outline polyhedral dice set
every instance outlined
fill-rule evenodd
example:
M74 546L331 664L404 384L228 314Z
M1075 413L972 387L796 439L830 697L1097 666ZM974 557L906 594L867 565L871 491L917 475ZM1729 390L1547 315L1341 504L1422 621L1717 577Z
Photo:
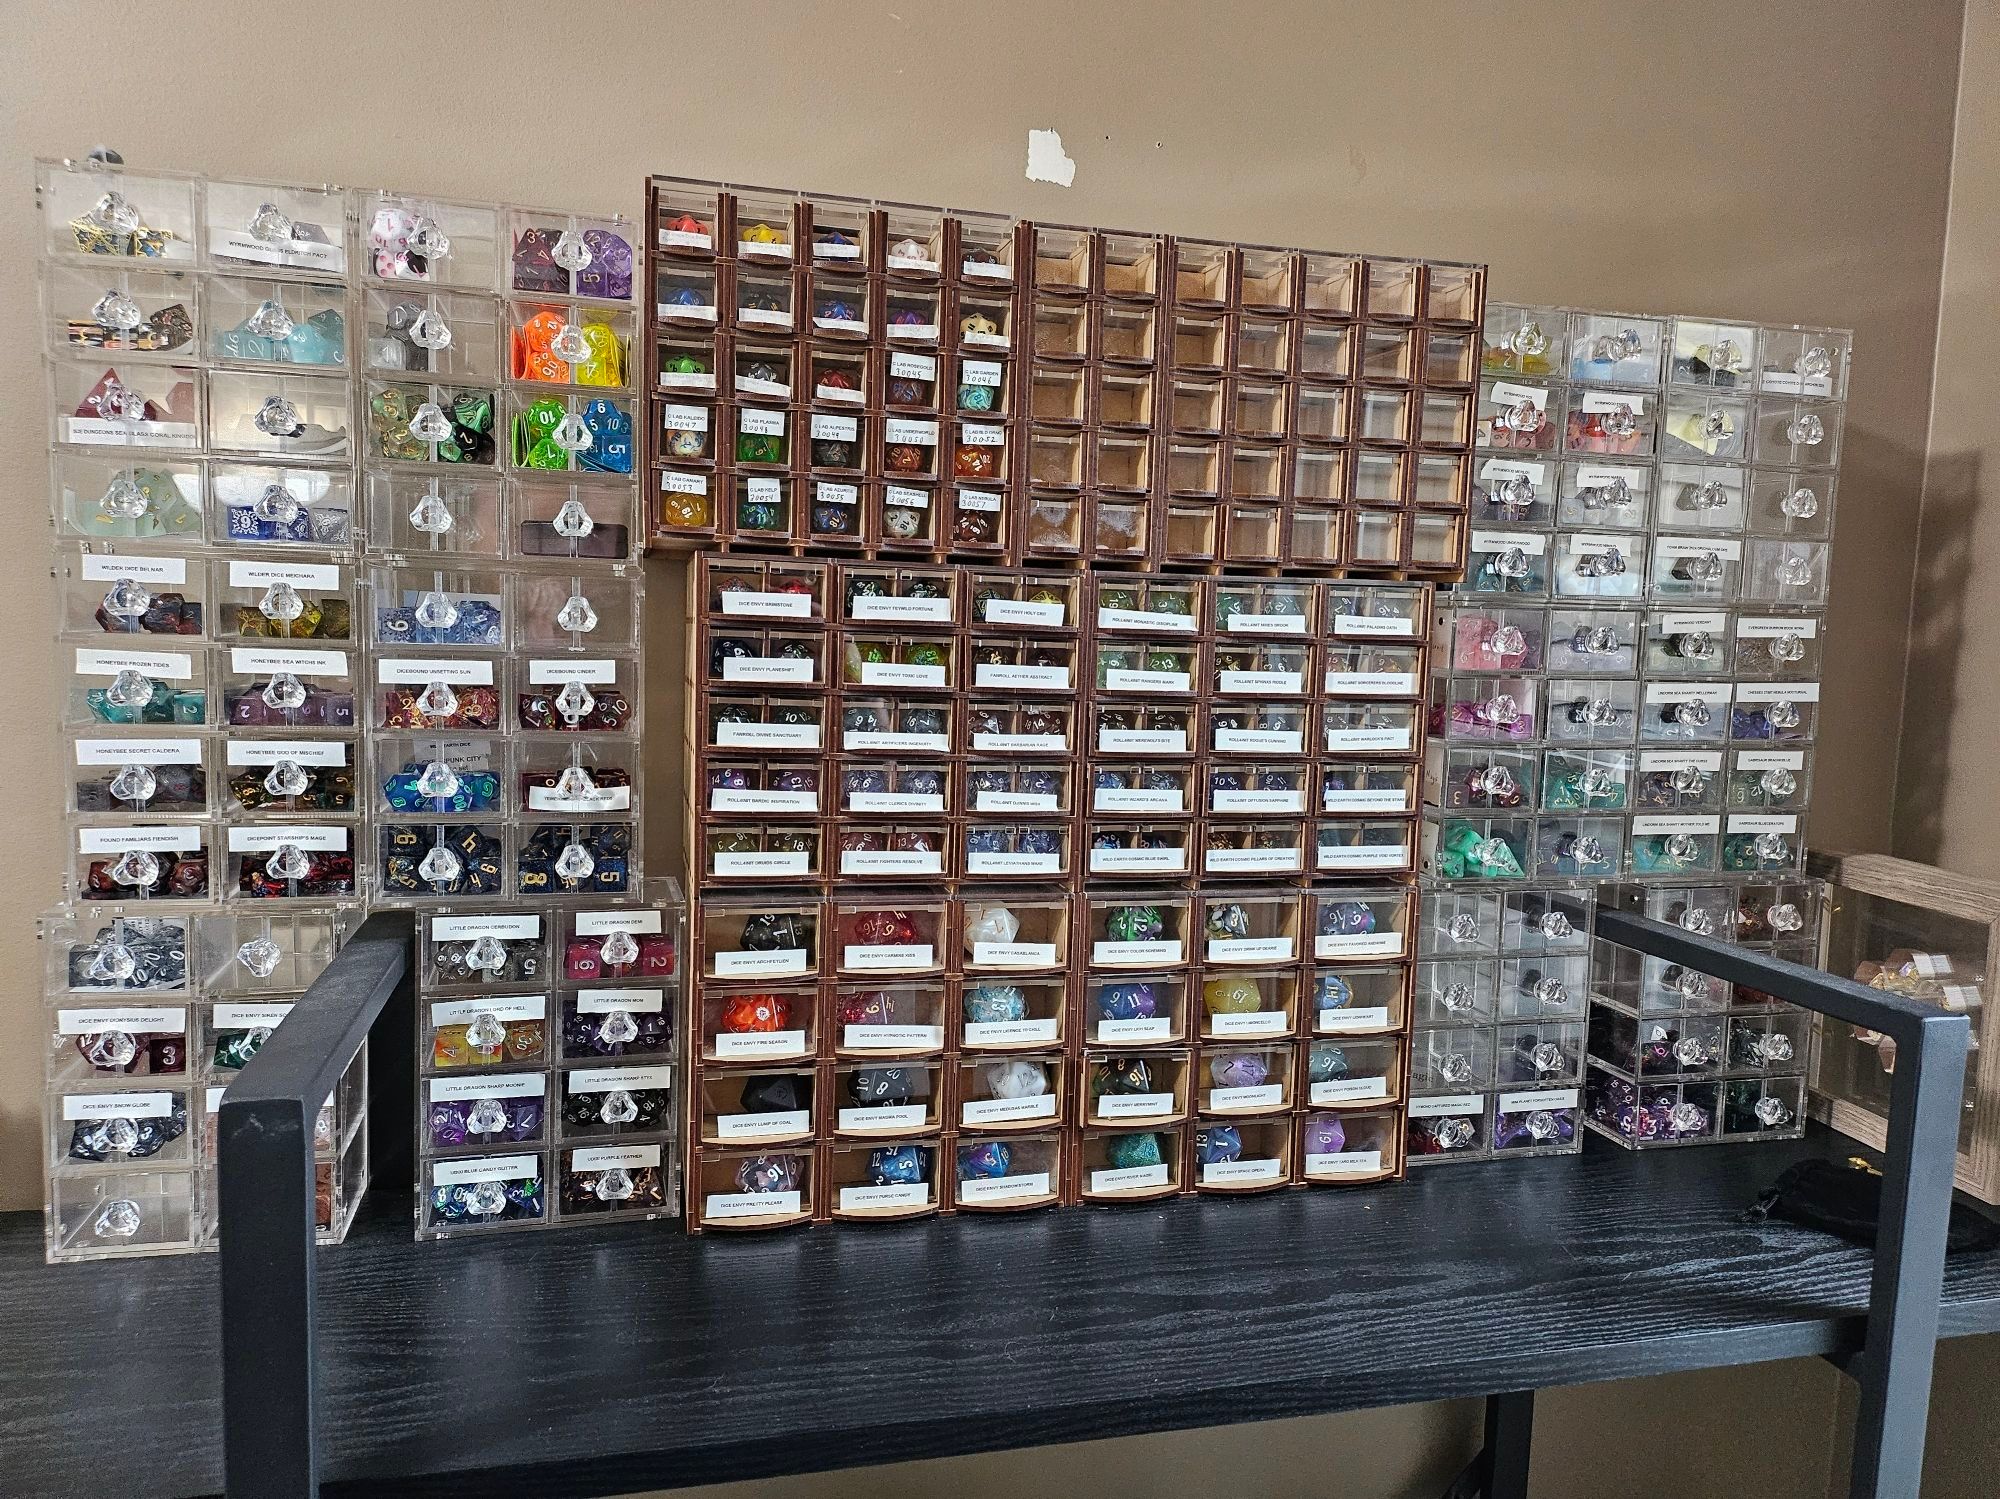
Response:
M1217 242L1021 221L1008 216L656 177L648 184L653 539L663 545L1015 563L1242 564L1454 576L1462 563L1484 267Z

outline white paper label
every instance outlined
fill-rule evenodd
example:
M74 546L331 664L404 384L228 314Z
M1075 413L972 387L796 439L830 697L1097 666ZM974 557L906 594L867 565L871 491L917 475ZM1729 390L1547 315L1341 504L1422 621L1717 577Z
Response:
M1793 637L1812 639L1817 637L1818 624L1815 618L1758 618L1742 617L1736 621L1736 636L1745 639L1767 639Z
M669 431L705 432L709 430L709 408L700 405L680 404L666 404L661 409L663 429Z
M934 875L942 873L942 853L937 851L874 850L843 850L841 858L841 873L846 874L869 875Z
M1202 1168L1202 1181L1204 1185L1237 1185L1281 1180L1283 1175L1282 1161L1272 1158L1205 1163Z
M711 873L718 877L778 877L809 874L811 869L810 855L804 851L782 852L718 852L713 855Z
M1518 479L1527 479L1538 491L1546 483L1546 465L1541 463L1507 459L1493 458L1485 461L1479 471L1480 481L1490 483Z
M846 805L849 811L870 813L941 812L945 809L943 793L901 793L855 792L848 796Z
M1053 1043L1058 1039L1059 1024L1055 1016L1007 1022L968 1022L963 1030L966 1046L1014 1046Z
M659 388L667 390L687 390L714 391L716 383L715 373L707 371L670 371L662 370L658 377ZM739 378L736 383L740 390L775 382L749 381ZM789 390L785 386L771 391L758 393L781 395Z
M884 504L889 507L922 510L930 509L930 495L923 489L891 484L885 487Z
M821 741L820 725L815 724L788 725L726 722L716 725L716 746L725 748L790 747L819 749Z
M62 1116L65 1121L75 1121L114 1118L146 1119L168 1117L172 1111L173 1095L166 1091L149 1091L102 1094L68 1094L62 1100Z
M657 1169L661 1164L662 1148L658 1144L580 1148L572 1150L568 1158L569 1169L579 1172L601 1172L617 1169Z
M803 1055L807 1046L803 1029L741 1034L722 1034L715 1037L714 1048L718 1059L783 1059Z
M936 375L936 359L932 356L903 351L892 351L889 360L889 374L890 378L923 381L935 380Z
M574 917L573 930L577 936L606 936L618 933L641 935L660 934L664 929L662 912L656 909L613 909L581 912Z
M957 1191L961 1204L987 1204L1012 1200L1050 1196L1050 1173L1036 1172L1007 1177L959 1181Z
M1187 869L1187 851L1184 846L1159 848L1092 848L1089 853L1089 866L1092 873L1184 873Z
M660 302L656 306L657 316L668 321L693 321L713 323L718 320L718 309L711 303ZM696 295L713 294L705 288L695 288Z
M284 740L232 740L226 741L226 762L233 766L271 765L288 761L302 765L343 766L348 763L348 743L338 740L300 741Z
M884 440L891 445L908 445L933 447L938 443L939 425L935 420L922 420L898 417L888 417L884 423Z
M810 435L813 440L847 442L856 441L859 431L859 418L836 414L813 412L810 418Z
M1347 1033L1389 1030L1391 1022L1388 1008L1383 1006L1318 1010L1315 1019L1315 1031L1326 1033Z
M78 648L73 656L77 675L113 677L124 671L132 671L151 679L185 681L193 676L192 657L188 654Z
M75 763L79 766L101 766L139 764L200 764L200 740L175 738L154 740L80 739L74 745ZM342 746L334 744L335 750L342 750Z
M1093 809L1100 812L1122 813L1145 812L1182 813L1185 809L1185 793L1177 788L1137 788L1097 787L1094 791Z
M943 1032L942 1026L906 1025L865 1025L848 1024L844 1029L842 1044L845 1049L853 1051L892 1052L927 1051L942 1048Z
M858 1213L928 1207L930 1203L930 1187L926 1182L842 1186L839 1193L839 1207L842 1212Z
M1189 744L1185 729L1159 730L1132 730L1100 729L1098 736L1098 747L1101 752L1151 753L1176 755L1186 753Z
M1417 689L1415 674L1409 673L1363 673L1328 671L1323 678L1323 691L1330 696L1369 697L1399 697L1415 696ZM1399 735L1398 745L1408 745L1409 735L1402 731L1355 731L1360 732L1392 732Z
M1183 959L1183 943L1178 940L1122 941L1096 940L1093 944L1093 962L1100 965L1117 966L1177 966Z
M843 1107L838 1112L837 1127L845 1133L884 1133L923 1129L928 1122L926 1108L920 1104L868 1107Z
M1820 683L1816 682L1781 682L1737 683L1735 687L1735 700L1739 703L1816 702L1820 699Z
M861 681L863 686L910 687L942 687L946 685L946 668L942 665L922 665L887 662L862 662Z
M186 580L186 560L181 558L120 555L116 556L86 553L81 556L80 577L88 581L108 581L129 579L134 581L165 583L176 587L183 586Z
M64 418L65 439L73 444L157 447L176 449L190 449L198 446L197 431L194 423L72 417Z
M1053 793L999 792L982 790L976 793L974 810L980 813L1053 813L1059 811L1059 797Z
M1321 958L1400 957L1404 950L1403 934L1391 932L1340 934L1322 934L1315 937L1315 956Z
M528 664L528 679L531 685L552 685L573 682L595 685L614 685L617 677L617 663L611 660L561 660L531 659Z
M801 975L807 972L807 950L786 948L767 951L720 951L713 955L713 970L717 977L742 976L767 976Z
M711 791L710 810L728 812L815 812L819 806L816 792L806 791L797 792L716 788Z
M474 685L491 685L495 679L493 660L476 658L442 659L420 659L398 658L379 660L377 664L378 681L385 685L441 682Z
M566 1075L566 1092L571 1095L623 1091L665 1090L672 1086L672 1068L667 1066L593 1068L573 1070Z
M1121 1168L1093 1169L1090 1174L1090 1189L1093 1194L1110 1195L1154 1189L1169 1185L1169 1169L1165 1163L1155 1165Z
M635 989L582 989L574 995L573 1005L578 1014L605 1014L624 1012L629 1014L660 1013L664 1010L665 990L658 988L639 988Z
M209 234L209 253L218 258L322 271L337 275L345 269L345 253L342 243L288 237L272 242L262 241L246 230L211 227Z
M1105 672L1105 688L1111 691L1127 691L1143 693L1161 692L1187 695L1192 689L1191 673L1183 672L1111 668Z
M540 1161L535 1155L494 1156L433 1162L430 1167L431 1181L434 1186L465 1185L488 1181L540 1179Z
M1577 1108L1579 1100L1579 1089L1561 1089L1538 1090L1501 1094L1498 1099L1498 1112L1511 1114L1544 1110L1561 1110Z
M1742 555L1739 541L1708 537L1677 537L1662 535L1655 538L1655 553L1657 558L1668 560L1713 556L1723 560L1736 561Z
M349 828L341 825L230 828L228 832L228 847L231 852L271 852L286 846L323 851L342 851L348 847Z
M967 1126L1055 1117L1057 1100L1052 1092L1025 1098L967 1099L961 1109L962 1123Z
M854 620L938 623L952 623L952 606L949 597L923 598L905 598L885 596L862 596L852 600L850 616Z
M1304 691L1304 678L1302 672L1261 670L1246 671L1226 669L1218 672L1218 691L1225 694L1266 695L1295 695Z
M724 682L759 682L810 683L814 680L815 663L809 659L766 657L727 657L722 662Z
M232 560L229 564L229 583L232 588L246 589L253 588L261 589L282 583L297 588L325 591L338 590L341 586L341 571L338 565L266 561L262 560Z
M1323 811L1357 813L1363 812L1399 813L1413 810L1411 793L1399 790L1379 789L1326 789L1323 793Z
M430 1006L431 1024L435 1026L467 1024L487 1014L503 1022L543 1020L546 1016L547 997L543 995L520 996L496 995L436 1002Z
M1329 727L1324 732L1325 748L1330 751L1407 751L1412 748L1413 728L1383 727L1340 729Z
M86 855L140 850L184 852L202 847L202 826L117 826L113 827L83 827L78 830L78 850Z
M1290 1028L1289 1018L1281 1010L1237 1014L1215 1015L1209 1018L1209 1030L1214 1036L1235 1038L1282 1035Z
M810 595L799 593L779 593L748 591L726 591L721 594L722 612L725 616L744 617L766 617L809 618L812 612L812 599Z
M791 1217L801 1214L801 1192L790 1191L707 1194L704 1199L703 1219L713 1221L725 1221L767 1217Z
M1064 624L1066 616L1065 606L1059 602L1054 603L1004 599L995 597L984 599L982 607L982 618L987 623L999 625L1005 624L1035 627L1050 626L1060 627Z
M967 854L967 868L969 872L1015 875L1042 874L1059 874L1062 868L1061 853L975 852Z
M1205 953L1210 961L1236 964L1279 963L1289 962L1296 955L1293 940L1289 935L1276 937L1208 939Z
M859 501L859 487L853 484L822 480L815 484L815 498L819 503L846 506L856 505Z
M1540 556L1546 552L1547 538L1539 533L1473 529L1471 536L1471 551L1478 553L1504 553L1510 551L1518 551L1525 555Z
M1176 1112L1175 1094L1169 1092L1138 1094L1107 1094L1093 1101L1093 1116L1102 1119L1123 1119L1169 1117Z
M1410 1118L1430 1118L1481 1113L1483 1105L1482 1095L1474 1094L1444 1095L1412 1099L1407 1107Z
M1379 1174L1383 1168L1381 1150L1322 1153L1309 1153L1304 1157L1305 1169L1308 1174L1316 1176L1354 1176Z
M812 1128L810 1112L805 1110L762 1113L718 1115L716 1122L715 1137L728 1141L737 1141L784 1138L809 1134Z
M434 1078L430 1080L428 1096L432 1102L469 1100L476 1099L542 1097L546 1090L547 1077L539 1073L458 1078Z
M877 750L897 752L906 751L943 754L948 753L949 747L947 736L943 734L859 731L845 731L843 737L843 747L848 750Z
M1005 435L1001 426L965 422L960 424L960 441L967 446L999 447L1004 445Z
M1786 835L1796 834L1798 820L1795 815L1783 814L1730 814L1727 823L1727 831L1732 834L1778 833Z
M739 411L739 430L740 434L779 437L786 435L786 413L779 409L745 407Z
M1585 391L1581 398L1581 408L1585 413L1598 414L1609 414L1627 410L1636 416L1643 416L1646 411L1646 398L1637 392L1619 392Z
M1632 820L1632 830L1635 835L1698 835L1713 836L1719 831L1721 819L1717 816L1685 815L1637 815Z
M1514 406L1525 402L1531 404L1539 411L1545 410L1549 394L1547 388L1497 381L1491 387L1490 399L1495 405Z
M1211 811L1283 813L1299 814L1305 811L1303 790L1277 791L1253 790L1225 790L1211 793Z
M1699 702L1719 707L1727 697L1726 687L1702 684L1647 683L1645 690L1646 702L1657 704Z
M844 947L843 968L868 971L924 969L936 966L935 945L927 943L870 945L848 944Z
M666 470L661 473L661 490L666 493L679 493L704 496L708 493L708 478L703 474L679 470ZM729 609L727 596L724 598L724 614L735 612Z
M737 317L740 324L768 326L789 329L792 325L792 317L788 311L750 306L738 307Z
M1196 630L1193 615L1100 607L1097 616L1098 627L1103 630L1148 632L1165 631L1174 633L1191 634Z
M1336 1079L1311 1084L1309 1102L1315 1106L1388 1098L1389 1093L1387 1078L1382 1076Z
M974 489L959 488L954 492L959 510L997 514L1002 509L1002 496L997 493Z
M1712 774L1721 768L1722 756L1720 752L1678 751L1642 751L1639 758L1640 772L1670 772L1686 769Z
M1173 1023L1171 1017L1156 1016L1130 1019L1103 1019L1098 1022L1096 1039L1102 1043L1124 1042L1137 1044L1173 1039Z
M980 688L1069 691L1071 686L1071 670L1065 666L1029 666L1006 664L978 663L975 668L975 686Z
M1740 771L1761 771L1778 769L1797 772L1804 769L1805 755L1803 751L1738 751L1735 758L1736 768Z
M1321 869L1404 868L1411 862L1411 849L1408 843L1338 845L1321 842L1317 846L1317 867Z
M110 1008L57 1010L57 1032L64 1036L93 1035L116 1031L138 1034L184 1034L187 1027L187 1012L185 1008L161 1007L157 1008Z
M510 914L458 916L439 916L431 918L430 933L433 941L475 940L483 935L502 939L537 939L541 934L541 917L537 914Z
M1204 851L1204 869L1211 871L1296 871L1302 866L1299 849L1265 849L1261 848L1227 849L1210 848Z
M1303 753L1303 732L1283 730L1254 730L1218 728L1213 731L1213 746L1216 751L1257 752L1295 755ZM1224 796L1241 795L1291 795L1287 793L1220 793ZM1302 809L1303 793L1299 793Z

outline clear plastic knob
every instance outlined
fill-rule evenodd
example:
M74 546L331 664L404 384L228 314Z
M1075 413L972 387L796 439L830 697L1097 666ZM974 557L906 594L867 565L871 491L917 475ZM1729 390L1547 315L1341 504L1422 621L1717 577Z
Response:
M492 1098L481 1098L474 1103L467 1116L467 1130L475 1134L493 1134L506 1126L508 1112L499 1100Z
M414 782L414 789L427 800L449 800L457 795L461 786L461 779L449 763L442 759L434 759L426 763Z
M446 681L431 681L417 697L414 705L418 714L427 719L448 719L458 712L459 702L456 694Z
M449 419L437 403L428 401L421 404L408 423L408 431L415 438L428 444L444 442L452 436L453 428Z
M1705 1000L1711 992L1711 985L1707 976L1690 969L1679 970L1673 985L1683 998L1691 1002L1697 1002Z
M116 580L103 596L102 605L107 614L120 619L137 619L154 605L153 595L135 580L124 578Z
M1671 1050L1676 1061L1683 1067L1698 1067L1706 1064L1709 1059L1707 1047L1699 1037L1685 1036L1673 1044Z
M260 520L288 527L296 520L302 508L301 501L283 483L272 483L267 485L253 503L253 514Z
M1519 627L1511 624L1501 624L1496 626L1480 640L1480 649L1485 653L1500 656L1519 656L1527 651L1527 637Z
M104 944L95 951L88 967L88 977L95 982L123 983L137 971L137 958L131 948L122 943L113 942Z
M1733 423L1727 412L1716 410L1708 413L1704 418L1702 424L1703 435L1709 439L1719 441L1730 436L1733 431Z
M626 1200L632 1196L635 1190L635 1185L629 1171L621 1167L613 1167L599 1175L592 1188L593 1194L601 1201L609 1202Z
M577 763L566 767L558 776L554 791L556 798L565 803L572 804L583 802L595 795L598 787L587 768Z
M1669 1112L1669 1127L1675 1135L1690 1135L1705 1128L1707 1121L1706 1113L1697 1105L1686 1102L1674 1104Z
M1451 918L1447 926L1447 934L1456 942L1467 942L1475 940L1479 934L1479 922L1475 916L1462 913Z
M1729 503L1729 491L1720 481L1710 479L1697 486L1689 497L1690 507L1697 510L1712 510L1726 507Z
M1788 933L1800 930L1804 927L1804 916L1795 905L1788 902L1779 902L1769 907L1766 913L1766 921L1774 931Z
M303 706L307 697L307 690L301 679L291 672L277 672L261 690L260 696L267 706L280 711L293 711Z
M450 240L435 219L427 215L417 217L406 241L408 252L428 262L437 260L449 254Z
M1797 634L1787 634L1773 639L1769 647L1769 653L1776 660L1787 662L1795 662L1803 659L1806 651L1803 637Z
M428 629L448 630L457 624L461 612L457 603L439 588L425 591L412 611L416 622Z
M137 422L145 416L147 401L142 394L114 378L108 380L97 401L98 414L108 419Z
M138 1055L138 1043L131 1033L121 1030L108 1030L85 1037L81 1050L86 1059L96 1068L121 1069L131 1064Z
M1794 372L1806 379L1825 380L1833 371L1833 357L1830 350L1822 345L1808 345L1801 352L1794 364Z
M265 617L274 621L289 622L299 619L305 613L305 602L295 587L289 582L280 581L270 585L259 599L258 609Z
M1438 1070L1440 1078L1449 1083L1462 1083L1470 1080L1474 1074L1474 1069L1470 1060L1464 1055L1453 1053L1442 1058L1439 1063Z
M1572 636L1571 647L1574 653L1584 655L1607 655L1617 653L1620 645L1618 634L1614 628L1606 626L1596 627L1579 627Z
M160 872L159 860L147 850L126 849L112 862L106 873L114 883L133 888L148 888L158 880Z
M130 1198L118 1198L106 1202L94 1217L91 1226L94 1237L108 1239L129 1239L137 1235L143 1226L143 1212L138 1203Z
M468 950L465 960L468 967L482 973L499 972L506 964L506 950L504 944L495 936L485 935L476 939Z
M1539 431L1545 420L1542 409L1530 400L1522 400L1507 408L1503 416L1503 423L1508 430L1525 433Z
M1805 556L1789 556L1780 561L1776 570L1778 583L1790 587L1799 587L1807 585L1812 581L1813 571L1811 561Z
M1522 509L1532 505L1535 498L1535 485L1523 475L1497 480L1488 491L1491 502L1497 506L1509 509Z
M246 331L259 337L281 342L289 339L295 328L294 321L281 304L274 300L266 299L260 303L244 324Z
M1684 660L1712 660L1717 654L1717 644L1713 634L1706 631L1693 631L1672 637L1674 653Z
M1781 512L1790 519L1807 519L1816 515L1820 505L1819 498L1814 490L1809 486L1801 484L1786 494L1780 503Z
M1683 833L1675 833L1667 836L1662 845L1662 857L1671 864L1682 866L1690 865L1699 854L1699 844L1694 836Z
M580 593L574 593L566 601L556 615L555 621L559 628L569 633L588 633L595 629L599 621L598 613L587 597Z
M288 438L299 435L303 429L302 417L295 403L283 396L270 396L265 398L253 421L258 430L272 437Z
M294 882L305 878L310 871L310 862L304 850L292 843L282 843L272 854L265 866L267 874L274 880Z
M1777 864L1788 862L1790 857L1790 849L1783 835L1775 832L1766 832L1755 836L1752 846L1753 854L1760 863Z
M1711 367L1719 371L1732 371L1740 369L1742 361L1742 354L1734 340L1725 339L1707 348L1708 362Z
M310 785L310 778L298 761L282 757L272 765L263 780L264 789L274 797L290 799L303 795Z
M114 189L103 194L88 213L88 218L97 226L121 234L131 234L141 226L141 219L137 210L121 192Z
M1593 358L1600 362L1617 362L1637 356L1643 349L1643 338L1636 329L1626 328L1615 334L1600 335L1595 341L1593 347Z
M1690 906L1682 912L1678 919L1678 926L1693 935L1704 936L1714 935L1715 922L1711 913L1705 909L1697 906Z
M102 1127L103 1144L110 1150L120 1153L128 1153L140 1142L140 1131L137 1122L133 1118L117 1117L105 1121Z
M576 498L570 498L560 507L551 521L551 528L559 535L570 540L581 540L591 535L595 528L595 523L586 506Z
M1768 1095L1759 1099L1753 1107L1754 1114L1766 1128L1775 1128L1789 1123L1792 1117L1791 1112L1780 1099Z
M574 453L589 449L594 444L594 437L580 414L571 411L550 433L550 441L566 452Z
M406 333L411 342L428 351L437 352L449 347L453 341L453 331L446 320L435 309L425 308L420 310L407 326Z
M573 273L585 269L593 262L593 253L584 237L572 229L566 229L560 234L551 250L551 258L555 264Z
M1530 1136L1538 1141L1546 1141L1555 1138L1559 1129L1558 1121L1552 1112L1545 1110L1537 1110L1530 1113L1524 1122L1525 1127Z
M591 346L583 331L573 323L564 322L552 337L549 344L550 352L565 364L573 366L585 362L591 356Z
M1543 1042L1536 1045L1530 1053L1529 1062L1538 1076L1550 1076L1563 1071L1566 1065L1566 1059L1562 1049L1553 1043Z
M595 861L587 849L579 842L571 841L558 854L554 867L557 874L567 881L578 881L588 878L595 869Z
M1581 576L1589 578L1615 577L1625 573L1629 569L1621 550L1614 547L1600 552L1586 552L1579 555L1576 564L1576 571Z
M1586 511L1593 511L1615 506L1621 507L1630 503L1632 498L1629 483L1621 476L1614 476L1600 484L1587 486L1578 491L1578 497Z
M1801 715L1796 705L1789 701L1782 700L1769 703L1765 709L1765 717L1768 724L1775 729L1790 729L1798 727L1801 720Z
M1436 1120L1431 1126L1430 1133L1441 1149L1446 1151L1463 1148L1472 1142L1476 1131L1470 1120L1461 1117L1450 1117Z
M1588 726L1601 726L1617 722L1618 709L1609 699L1595 698L1585 700L1577 706L1577 721Z
M130 332L145 323L145 316L138 302L123 290L113 289L105 292L93 305L91 314L93 322L98 326L119 333Z
M112 480L98 502L99 509L108 516L119 519L136 519L144 515L151 505L143 489L130 475L120 474Z
M1506 767L1490 763L1471 777L1473 789L1490 799L1512 798L1517 787L1516 779Z
M1617 788L1616 778L1602 766L1591 766L1578 779L1578 789L1584 799L1593 801L1603 799L1611 795Z
M1537 322L1531 320L1522 324L1510 335L1509 344L1515 353L1525 356L1534 356L1545 352L1549 345L1548 336Z
M485 1181L475 1184L467 1195L465 1203L466 1211L473 1216L488 1217L500 1214L504 1209L507 1201L503 1184L492 1181Z
M1785 1063L1794 1057L1794 1048L1789 1037L1782 1032L1771 1032L1758 1039L1756 1049L1759 1061L1765 1064Z
M606 1124L619 1125L630 1123L638 1117L638 1107L631 1093L624 1089L615 1089L606 1094L599 1111L601 1120Z
M1578 864L1593 866L1605 863L1604 849L1601 840L1594 836L1585 835L1575 837L1570 844L1569 852Z
M1629 436L1636 432L1638 424L1636 416L1630 404L1621 403L1611 410L1600 414L1600 424L1606 435L1614 437Z
M1558 941L1567 939L1574 935L1574 927L1567 914L1559 909L1553 909L1543 912L1537 924L1541 936L1546 940Z
M1497 837L1482 838L1474 843L1469 850L1473 864L1492 868L1501 865L1512 859L1512 853L1504 839Z
M423 495L409 513L408 520L414 529L424 534L441 535L451 530L454 524L454 518L448 505L434 487Z
M283 959L284 951L280 944L268 936L260 936L241 943L235 955L237 962L257 980L268 979Z
M1787 440L1795 445L1806 446L1816 446L1824 440L1825 434L1824 424L1817 415L1810 413L1799 413L1789 422L1786 429Z
M434 888L441 889L454 883L463 872L463 860L452 850L439 843L428 850L418 866L419 877Z
M1522 715L1519 703L1512 695L1502 693L1474 705L1474 714L1477 719L1485 723L1501 726L1511 725L1519 721Z
M1535 981L1531 987L1532 997L1539 1003L1548 1007L1561 1007L1568 1003L1568 993L1566 985L1559 979L1552 977L1544 977ZM1553 1052L1553 1047L1547 1048Z
M1674 704L1673 715L1675 723L1680 726L1697 728L1707 726L1711 719L1711 712L1706 703L1696 700Z
M113 706L126 707L139 707L151 702L155 689L155 682L139 672L128 668L118 672L105 692L106 701Z
M623 1045L635 1040L639 1034L639 1028L629 1013L621 1008L606 1014L597 1031L597 1039L609 1045Z
M1498 576L1504 578L1520 578L1528 575L1530 566L1527 555L1522 549L1510 547L1494 556L1490 564L1491 570Z
M1461 982L1455 982L1446 986L1439 995L1439 1002L1446 1011L1456 1014L1469 1011L1473 1005L1473 992L1471 986Z
M637 942L630 933L621 930L608 934L600 948L601 959L609 967L617 968L628 966L638 959L640 950Z
M580 681L573 680L565 684L554 700L554 705L566 722L573 726L589 715L596 705L596 699L586 686Z
M503 1046L507 1038L506 1024L490 1011L481 1011L466 1028L465 1037L467 1044L479 1051L492 1052Z
M265 243L280 243L293 239L294 229L293 221L273 204L267 202L260 205L249 221L247 227L253 238Z

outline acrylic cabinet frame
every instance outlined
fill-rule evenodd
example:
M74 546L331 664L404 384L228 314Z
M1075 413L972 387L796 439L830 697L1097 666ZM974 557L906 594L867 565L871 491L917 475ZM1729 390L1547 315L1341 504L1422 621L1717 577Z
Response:
M1987 989L2000 969L2000 884L1874 853L1814 855L1813 870L1831 881L1820 963L1827 971L1966 1014L1973 1025L1974 1045L1968 1057L1955 1172L1957 1186L1985 1203L2000 1201L2000 1067L1993 1045L1981 1042ZM1819 1016L1812 1047L1812 1109L1815 1117L1879 1150L1887 1137L1888 1102L1895 1064L1895 1045L1876 1034Z

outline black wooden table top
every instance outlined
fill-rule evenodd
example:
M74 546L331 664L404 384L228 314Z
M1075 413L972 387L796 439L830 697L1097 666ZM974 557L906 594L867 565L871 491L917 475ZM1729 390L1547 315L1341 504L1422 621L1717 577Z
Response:
M1858 1346L1870 1264L1865 1252L1802 1229L1742 1222L1741 1212L1792 1158L1845 1152L1846 1142L1818 1131L1805 1142L1626 1154L1594 1139L1581 1157L1429 1169L1402 1186L809 1232L692 1239L658 1225L497 1235L487 1240L412 1244L407 1196L392 1193L365 1208L346 1246L321 1255L322 1462L330 1493L563 1496L598 1494L1451 1397L1840 1351ZM220 1489L219 1345L213 1256L45 1268L39 1215L0 1215L0 1493L46 1496L192 1495ZM1946 1275L1945 1334L2000 1330L2000 1254L1953 1261Z

